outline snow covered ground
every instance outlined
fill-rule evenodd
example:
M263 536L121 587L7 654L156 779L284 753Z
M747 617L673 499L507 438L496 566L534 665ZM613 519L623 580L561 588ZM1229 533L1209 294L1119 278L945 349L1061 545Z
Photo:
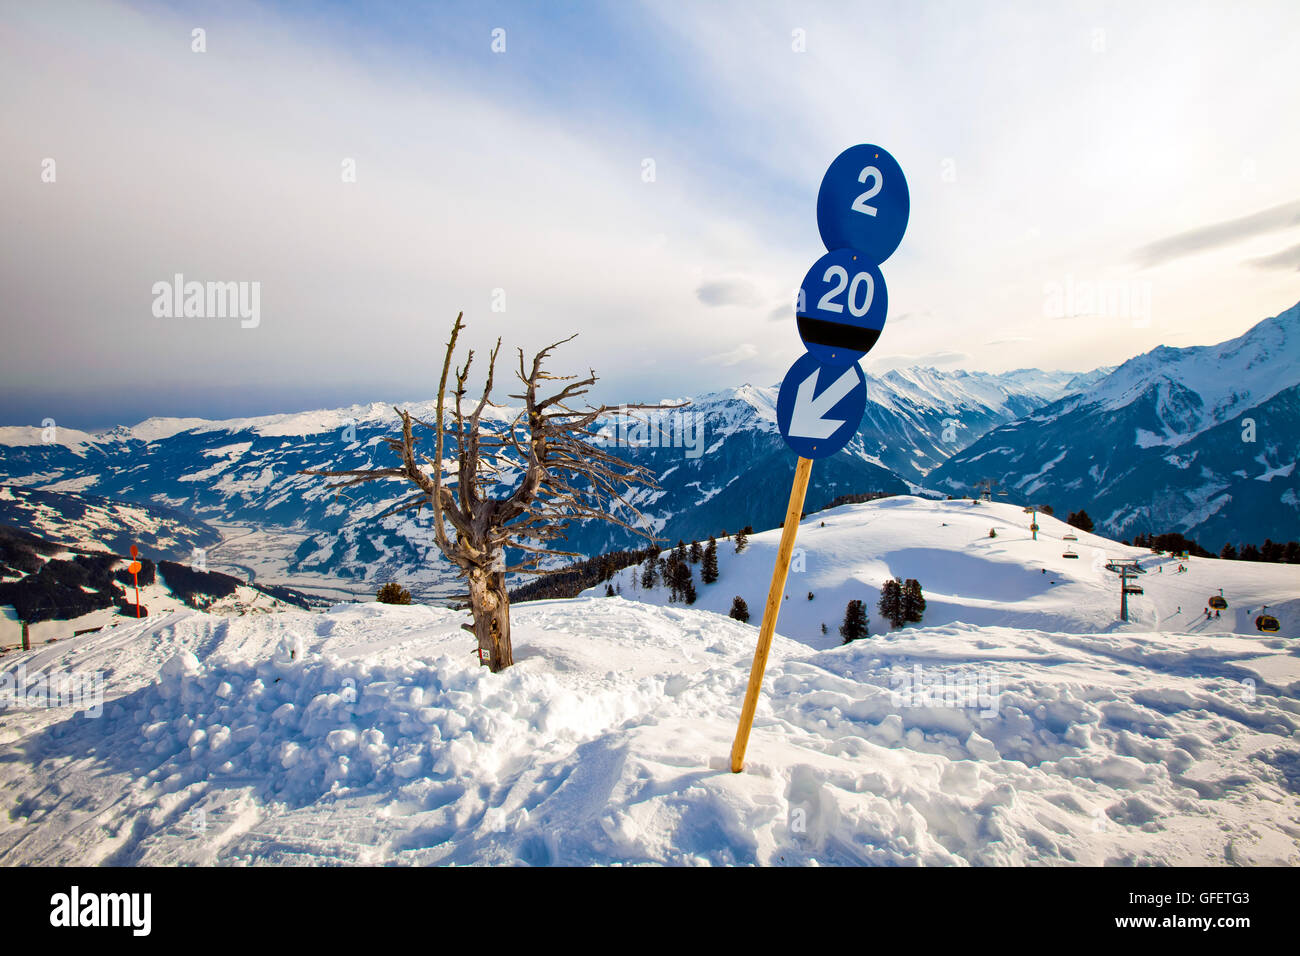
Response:
M801 522L777 631L816 648L836 647L847 601L862 598L868 607L873 635L889 628L874 610L882 582L891 577L919 579L927 600L924 624L966 623L1077 632L1131 630L1212 635L1257 634L1253 622L1265 603L1282 625L1279 637L1300 637L1300 569L1293 565L1160 556L1073 528L1057 518L1039 513L1037 541L1029 531L1030 517L1019 505L969 500L938 501L910 496L897 496L811 514ZM693 567L699 597L694 607L727 614L736 595L744 597L756 624L765 602L780 535L779 529L750 536L747 550L736 555L734 540L718 540L720 580L710 586L701 584L698 565ZM1104 565L1111 559L1138 560L1146 574L1136 580L1145 593L1129 599L1130 626L1119 624L1119 581ZM612 581L624 598L667 605L668 593L662 583L649 592L640 587L640 567L623 569ZM1218 619L1204 620L1208 598L1222 590L1229 606ZM587 593L604 595L604 583ZM1300 680L1300 667L1291 679Z
M347 603L322 614L301 612L228 618L181 611L0 658L0 673L102 674L103 713L16 703L0 712L0 864L510 863L835 864L1300 864L1300 713L1294 611L1300 595L1293 568L1214 562L1231 604L1269 599L1283 609L1283 633L1267 637L1220 621L1206 632L1164 614L1164 602L1204 592L1209 572L1199 567L1168 580L1168 596L1143 581L1162 629L1113 623L1114 582L1092 581L1087 548L1126 549L1079 534L1081 557L1051 586L1016 541L1011 507L892 499L809 516L799 536L810 547L805 575L822 574L813 603L792 583L788 622L803 627L795 608L844 603L835 586L864 591L918 550L916 571L931 601L925 626L875 634L868 640L823 649L776 637L743 775L726 764L758 630L706 609L713 593L730 598L743 584L757 623L775 532L754 536L746 553L722 560L724 577L692 608L594 596L517 605L513 610L517 666L495 677L477 664L456 611ZM985 533L1005 513L1007 532L953 549L943 537L977 511ZM912 533L888 548L870 538L895 522ZM847 584L812 559L835 553ZM1043 567L1060 555L1058 539L1042 549Z

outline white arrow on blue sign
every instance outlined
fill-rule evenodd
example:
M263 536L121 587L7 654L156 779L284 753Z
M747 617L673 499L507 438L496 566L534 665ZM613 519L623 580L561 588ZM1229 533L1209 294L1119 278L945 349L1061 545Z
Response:
M832 162L823 179L817 198L817 223L822 240L829 251L846 248L856 249L875 265L881 264L896 250L904 234L910 213L910 193L900 166L891 154L879 146L864 144L848 148Z
M858 430L865 410L867 394L865 376L857 364L828 364L809 354L804 354L792 366L782 382L776 407L777 421L781 435L798 456L810 459L825 458L842 449Z

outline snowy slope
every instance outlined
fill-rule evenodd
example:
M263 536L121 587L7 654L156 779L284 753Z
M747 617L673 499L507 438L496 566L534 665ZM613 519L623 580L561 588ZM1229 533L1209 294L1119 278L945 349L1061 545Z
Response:
M1023 627L1054 631L1103 632L1118 629L1212 634L1255 633L1254 618L1265 603L1283 624L1282 635L1300 637L1300 578L1294 566L1195 558L1180 561L1075 529L1054 517L1040 514L1037 542L1028 529L1030 518L1018 505L968 500L939 501L901 496L810 514L801 524L779 621L779 632L819 649L839 645L838 631L848 600L862 599L869 610L872 634L889 628L874 609L884 580L917 578L928 601L923 623ZM744 597L755 624L766 601L780 530L751 535L746 551L736 555L733 542L719 540L719 581L702 585L696 565L697 607L727 615L735 596ZM1148 573L1139 580L1146 593L1130 598L1130 625L1119 624L1119 579L1103 567L1110 558L1136 559ZM624 598L664 605L670 596L662 583L649 593L640 587L640 566L621 570L612 581ZM1206 622L1200 612L1221 587L1230 608L1218 619ZM603 583L587 594L605 594ZM1062 557L1068 549L1080 555L1074 559Z
M512 614L517 666L495 677L476 664L457 612L420 606L339 605L324 614L290 613L221 620L189 610L0 659L2 671L104 673L107 699L98 718L26 705L0 718L0 864L510 863L835 864L1299 864L1300 673L1291 638L1199 630L1193 621L1088 631L1098 620L1058 596L1103 590L1072 567L1055 592L1033 590L1033 562L1011 560L1033 544L1015 541L1009 508L900 500L844 508L806 521L801 537L866 541L840 568L878 560L882 574L915 556L936 622L821 651L788 638L778 629L743 775L726 766L758 630L707 610L592 597L516 605ZM727 593L770 575L770 535L759 534L747 553L723 561ZM941 513L964 533L1008 519L992 550L942 546ZM1015 596L1030 604L1017 624L942 623L954 615L988 614ZM1232 603L1278 586L1220 575ZM1201 594L1205 570L1193 560L1193 581L1161 582ZM1281 604L1289 634L1295 634L1295 582ZM1153 596L1155 612L1177 594ZM1081 534L1080 550L1100 545Z

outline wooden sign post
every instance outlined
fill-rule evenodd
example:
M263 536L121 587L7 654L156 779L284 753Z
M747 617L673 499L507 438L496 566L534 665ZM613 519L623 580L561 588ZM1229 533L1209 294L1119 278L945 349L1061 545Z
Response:
M796 298L795 314L798 331L807 351L789 369L779 390L775 411L778 431L797 457L794 479L748 684L730 760L732 773L741 772L784 591L813 462L836 453L854 439L865 412L868 384L858 363L876 344L886 321L888 295L879 265L895 251L903 235L910 211L910 195L901 169L893 156L879 146L864 144L846 150L830 165L818 193L817 224L827 251L807 273Z
M812 464L812 459L800 457L798 459L778 552L738 728L731 753L731 771L739 774L743 768L745 753L757 705L778 614L780 609L794 544L800 522Z

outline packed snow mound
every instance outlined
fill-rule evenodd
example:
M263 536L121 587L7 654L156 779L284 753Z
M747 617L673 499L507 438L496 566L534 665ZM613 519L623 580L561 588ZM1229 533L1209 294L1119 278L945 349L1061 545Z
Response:
M1059 518L1038 513L1037 541L1030 529L1031 518L1019 505L971 500L934 500L913 496L896 496L812 513L801 521L778 621L778 632L815 648L836 647L848 600L863 599L873 635L890 627L875 609L882 584L893 577L920 581L926 601L924 624L970 624L1068 632L1149 631L1207 634L1257 634L1254 623L1264 604L1281 622L1280 636L1300 637L1300 575L1289 565L1159 555L1071 527ZM756 624L766 600L781 533L780 528L749 536L747 550L736 554L734 539L718 539L718 582L702 584L699 565L692 565L698 597L693 607L728 614L735 596L743 597ZM625 598L662 605L671 603L662 579L649 591L641 586L642 566L624 568L609 583ZM1136 560L1146 573L1136 580L1145 593L1129 598L1129 625L1119 621L1119 579L1104 566L1112 559ZM1229 606L1218 618L1204 619L1204 609L1221 588ZM605 583L585 593L603 596Z
M419 606L339 605L327 612L224 619L187 611L3 658L6 691L17 673L100 673L105 680L102 712L10 701L0 724L0 864L601 863L743 864L1300 863L1295 835L1300 814L1300 713L1285 640L1145 633L1087 635L959 624L907 629L822 652L776 637L743 775L729 772L728 759L757 629L709 612L599 597L521 604L512 611L517 665L495 676L477 664L456 612Z

